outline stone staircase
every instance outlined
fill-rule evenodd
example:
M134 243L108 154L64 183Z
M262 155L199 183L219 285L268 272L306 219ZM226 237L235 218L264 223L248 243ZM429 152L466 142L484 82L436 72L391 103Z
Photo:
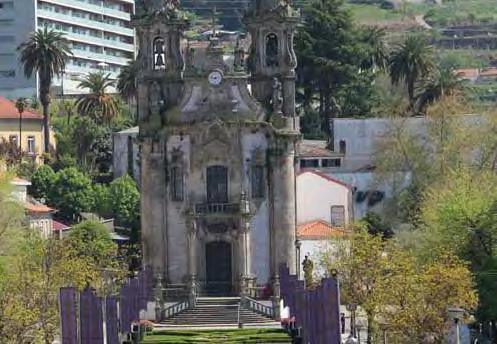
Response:
M238 327L239 323L239 316L242 327L267 328L281 328L281 324L270 318L239 305L241 300L239 297L198 297L195 308L185 310L176 315L166 319L159 324L158 328L227 328Z

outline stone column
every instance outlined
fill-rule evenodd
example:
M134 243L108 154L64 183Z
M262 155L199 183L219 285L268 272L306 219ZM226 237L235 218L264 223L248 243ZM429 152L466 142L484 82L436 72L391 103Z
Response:
M194 307L197 294L197 226L196 219L191 219L188 226L188 252L189 264L188 268L189 276L189 292L190 306Z
M291 274L295 274L296 262L295 254L296 224L295 167L294 163L295 155L294 136L288 136L275 143L275 147L271 163L271 203L272 208L271 221L271 273L273 277L278 274L280 264L286 264L289 268Z

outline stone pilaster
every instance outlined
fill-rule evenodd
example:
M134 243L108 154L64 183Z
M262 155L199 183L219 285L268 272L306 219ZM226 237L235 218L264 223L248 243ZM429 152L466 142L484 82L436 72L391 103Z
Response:
M196 279L197 273L197 228L196 219L191 219L188 228L188 261L189 265L188 266L188 270L190 277Z
M145 266L151 266L156 274L160 272L167 281L168 276L167 271L167 231L165 219L166 197L165 173L164 142L150 138L145 138L142 144L141 155L142 159L141 184L141 221L143 249L143 261Z

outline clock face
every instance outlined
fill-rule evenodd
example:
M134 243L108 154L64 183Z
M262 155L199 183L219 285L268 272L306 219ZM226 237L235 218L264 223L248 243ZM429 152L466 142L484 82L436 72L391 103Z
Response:
M213 85L220 85L223 79L223 76L221 72L219 71L214 71L209 74L208 79L209 83Z

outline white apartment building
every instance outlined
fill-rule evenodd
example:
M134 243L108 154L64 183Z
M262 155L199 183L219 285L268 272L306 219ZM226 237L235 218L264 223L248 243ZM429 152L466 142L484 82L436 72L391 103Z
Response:
M29 97L36 95L37 89L37 78L26 79L23 73L23 69L19 61L19 53L15 50L35 29L45 27L64 32L70 43L74 56L69 60L63 77L54 81L54 93L59 96L83 93L84 91L77 88L80 78L89 73L101 70L110 73L113 78L117 78L121 67L134 57L135 52L134 37L134 31L130 25L130 17L134 10L134 0L0 0L0 95L8 98Z

